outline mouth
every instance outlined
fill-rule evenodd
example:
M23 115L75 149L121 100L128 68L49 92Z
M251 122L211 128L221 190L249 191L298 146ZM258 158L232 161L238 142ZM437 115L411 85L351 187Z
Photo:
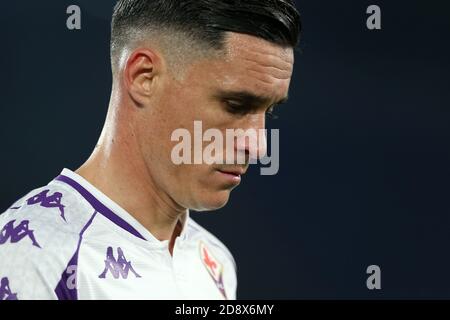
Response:
M246 170L242 168L236 168L232 169L218 169L217 171L221 176L224 179L233 185L237 185L240 184L242 177L246 172Z
M228 174L236 176L243 176L246 172L246 170L242 168L238 168L234 169L219 169L218 171L225 174Z

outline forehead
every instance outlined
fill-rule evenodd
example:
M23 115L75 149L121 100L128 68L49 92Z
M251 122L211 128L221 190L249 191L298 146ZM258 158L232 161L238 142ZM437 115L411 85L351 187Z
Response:
M218 87L222 90L240 90L250 92L256 95L265 96L269 97L275 101L283 98L287 95L292 74L294 61L293 48L284 48L259 38L253 36L235 33L228 33L226 41L225 54L219 58L204 62L199 65L202 70L197 73L201 73L204 79L208 81L208 85Z
M234 63L243 62L247 62L254 65L258 65L263 67L274 68L281 72L284 76L283 78L289 77L292 72L292 67L294 62L293 49L291 48L285 48L260 38L244 34L232 33L228 33L226 39L226 61Z

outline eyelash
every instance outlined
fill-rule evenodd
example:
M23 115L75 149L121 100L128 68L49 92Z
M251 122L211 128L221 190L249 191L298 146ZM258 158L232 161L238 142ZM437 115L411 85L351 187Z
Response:
M225 101L225 103L227 107L227 111L232 114L246 115L247 113L247 112L243 106L237 103L233 103L232 101Z
M225 101L228 110L227 111L232 114L246 115L248 113L243 106L237 103L234 103L230 101ZM274 114L274 108L278 105L274 105L267 110L266 115L266 116L272 120L275 120L279 118L278 116Z

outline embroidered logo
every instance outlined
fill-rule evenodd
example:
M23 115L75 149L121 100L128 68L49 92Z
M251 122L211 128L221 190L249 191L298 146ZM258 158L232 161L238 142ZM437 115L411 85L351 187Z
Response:
M45 190L40 193L28 199L27 202L28 205L40 204L40 206L47 208L58 208L60 212L61 217L65 222L66 220L64 214L64 210L65 206L61 204L62 197L63 195L59 192L55 192L51 195L48 195L49 190Z
M141 277L134 269L131 264L131 261L127 261L124 255L123 251L119 246L117 249L117 253L118 255L117 260L115 259L112 247L108 247L107 250L105 264L105 268L103 272L98 277L105 279L109 270L115 280L121 276L123 279L127 279L130 270L137 278Z
M34 236L34 231L29 229L29 220L23 220L18 226L14 227L14 222L17 220L12 220L6 224L0 232L0 245L5 244L9 239L11 243L16 243L27 237L31 240L33 245L39 248L41 248L37 242Z
M17 300L17 294L13 293L12 292L9 286L9 282L8 278L5 277L0 280L0 301L3 300Z

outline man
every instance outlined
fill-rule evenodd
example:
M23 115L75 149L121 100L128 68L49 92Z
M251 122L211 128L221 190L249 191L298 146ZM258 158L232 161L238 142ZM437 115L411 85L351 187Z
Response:
M113 85L109 109L103 132L91 157L75 172L66 169L45 187L34 190L12 205L0 218L0 299L235 299L237 284L235 265L232 255L220 241L192 220L188 210L204 211L221 208L227 203L231 191L239 184L252 156L265 153L266 142L242 139L231 152L244 156L245 163L213 163L175 164L172 155L177 142L171 138L176 130L182 128L192 133L195 121L201 121L204 130L215 129L225 133L226 129L264 129L266 113L270 113L275 105L287 97L294 61L293 50L297 44L300 25L299 16L291 0L248 0L244 1L206 0L120 0L115 7L112 22L111 53Z

